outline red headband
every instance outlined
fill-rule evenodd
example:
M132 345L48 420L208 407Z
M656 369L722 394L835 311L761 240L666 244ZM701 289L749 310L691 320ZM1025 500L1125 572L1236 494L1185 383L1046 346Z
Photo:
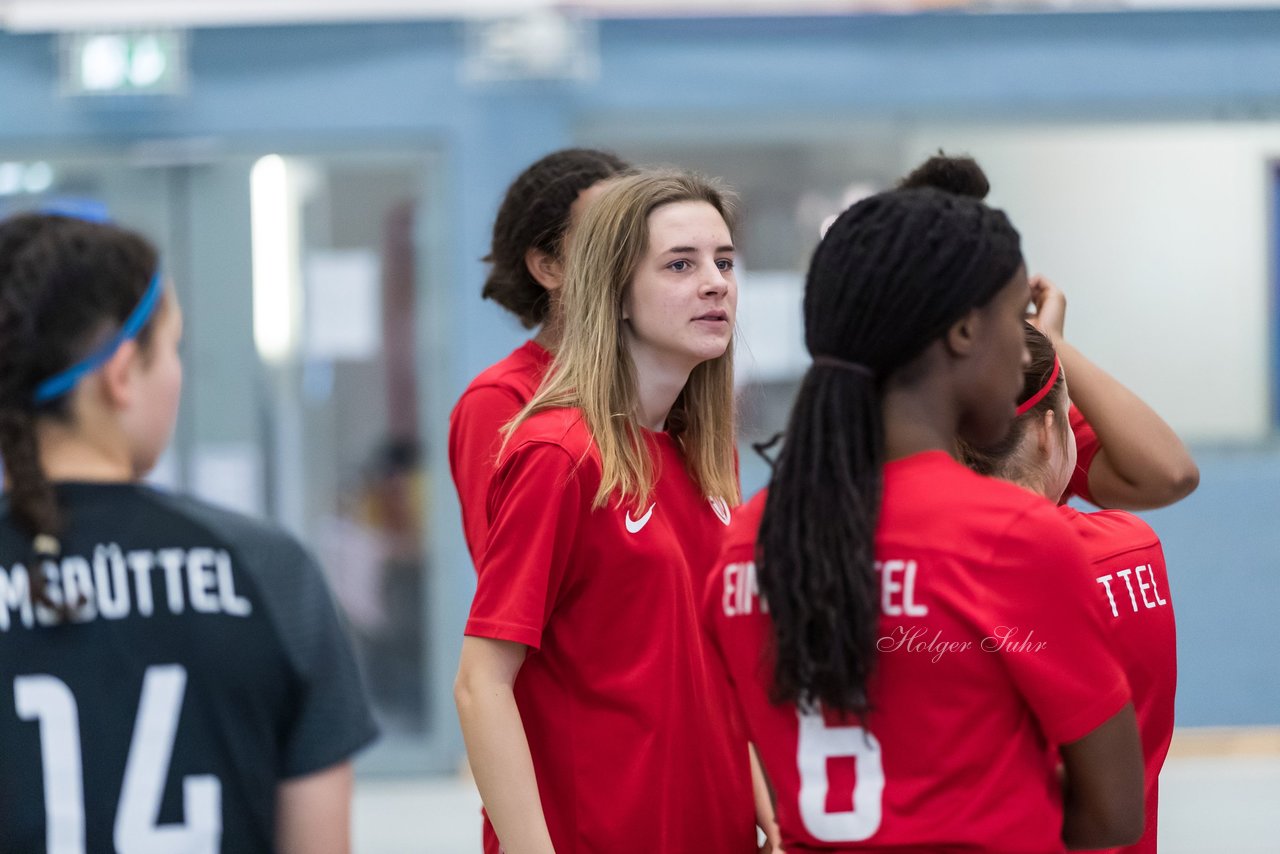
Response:
M1060 372L1060 360L1055 356L1053 367L1047 381L1043 387L1031 397L1017 407L1016 415L1021 416L1029 411L1042 401L1047 394L1051 391L1055 384Z

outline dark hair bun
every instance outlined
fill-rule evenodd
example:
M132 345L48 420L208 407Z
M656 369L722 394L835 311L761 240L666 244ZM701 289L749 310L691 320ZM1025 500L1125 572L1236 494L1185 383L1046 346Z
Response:
M991 187L984 172L974 159L968 156L950 157L940 151L937 155L931 157L905 177L898 185L903 189L929 187L955 195L985 200Z

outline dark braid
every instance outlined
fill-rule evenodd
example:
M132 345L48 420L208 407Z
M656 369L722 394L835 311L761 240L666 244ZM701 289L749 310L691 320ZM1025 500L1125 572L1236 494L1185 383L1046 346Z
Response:
M0 226L0 345L4 352L0 370L0 454L5 466L9 506L19 527L33 537L38 533L60 534L61 522L54 493L40 466L32 406L12 405L11 401L25 400L29 403L34 386L12 351L34 338L32 314L24 308L37 299L34 284L15 274L14 268L24 250L41 230L43 224L39 219L23 217ZM37 601L49 604L43 574L32 569L28 574Z
M989 476L1004 476L1012 463L1015 451L1021 445L1028 426L1034 420L1042 419L1045 411L1052 409L1058 414L1060 429L1066 429L1067 402L1062 391L1064 380L1060 374L1050 393L1031 410L1016 419L1004 439L995 445L979 449L964 441L957 442L966 465L979 473ZM939 150L938 155L931 157L898 183L900 188L931 187L954 194L984 199L990 190L987 175L972 157L949 157ZM1031 362L1024 373L1024 390L1018 401L1028 400L1046 384L1054 366L1056 355L1050 340L1028 322L1024 329Z
M814 252L806 282L804 308L807 349L821 360L807 371L791 414L786 440L771 482L758 542L759 582L773 619L774 699L859 714L868 711L867 684L874 667L879 616L879 581L874 569L874 535L878 517L885 444L881 397L886 379L905 368L969 310L987 304L1013 277L1022 263L1019 237L1004 214L977 201L928 189L889 191L861 201L838 217Z
M979 199L985 199L991 188L985 173L973 158L965 156L957 157L947 156L940 150L938 154L929 158L899 182L898 189L930 187L954 194Z
M492 266L483 288L482 297L494 300L517 316L527 329L536 326L546 319L550 304L548 291L530 275L525 258L528 249L535 248L557 257L568 225L571 206L582 191L603 180L629 171L629 165L613 154L592 149L573 148L556 151L538 160L518 176L508 189L494 223L491 250L483 260Z
M38 406L32 401L37 384L74 363L119 327L139 301L157 267L157 253L143 238L119 228L57 216L26 214L0 222L0 456L4 462L8 506L17 527L35 541L43 535L56 539L62 535L63 521L53 489L41 465L35 425L40 418L69 418L67 395ZM44 574L38 570L41 556L33 554L28 574L34 599L65 614L65 605L56 605L45 588ZM137 338L144 349L152 327L149 323Z

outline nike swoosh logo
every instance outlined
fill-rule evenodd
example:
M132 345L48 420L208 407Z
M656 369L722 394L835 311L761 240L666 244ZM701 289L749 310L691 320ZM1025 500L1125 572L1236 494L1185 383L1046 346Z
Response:
M628 533L635 534L644 528L649 521L653 513L656 503L651 505L647 512L637 520L632 519L629 509L626 514L625 523Z

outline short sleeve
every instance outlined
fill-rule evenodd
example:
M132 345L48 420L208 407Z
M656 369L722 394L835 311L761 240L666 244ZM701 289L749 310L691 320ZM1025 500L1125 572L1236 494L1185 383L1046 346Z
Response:
M709 657L710 663L717 676L722 676L732 686L734 681L728 661L721 643L719 622L722 618L723 580L725 562L721 559L714 570L709 576L703 591L702 605L700 614L703 634L713 654Z
M568 581L571 552L582 514L590 505L590 495L582 481L580 466L563 448L555 444L536 442L519 447L501 464L490 485L488 508L490 525L488 539L480 564L477 588L465 631L466 635L518 642L537 650L541 645L543 630Z
M451 414L449 434L449 458L451 471L460 502L464 533L473 562L478 567L484 550L488 527L486 504L490 480L495 470L502 441L501 429L515 417L522 408L522 403L510 390L493 386L484 386L466 391Z
M1077 407L1073 403L1069 410L1069 419L1075 438L1077 453L1077 463L1070 480L1067 491L1062 500L1064 502L1073 495L1077 495L1096 505L1089 488L1089 470L1097 453L1102 448L1094 429Z
M736 637L725 637L731 634L730 622L724 611L726 561L720 560L710 575L705 586L700 614L704 639L709 649L707 664L710 680L724 693L733 730L745 740L752 740L743 697L730 659L731 649L742 647L746 640L742 631L750 632L752 627L745 624L749 618L739 617L738 633Z
M263 584L277 628L298 677L293 708L282 737L282 778L302 776L343 762L376 738L377 731L357 669L354 654L317 564L301 547L295 546L298 568L288 591L282 583ZM263 574L282 578L282 571Z
M982 642L983 651L998 654L1050 742L1060 745L1078 740L1113 716L1130 698L1129 687L1121 668L1108 645L1108 635L1096 608L1096 593L1082 544L1066 524L1047 506L1022 515L999 545L993 561L993 577L987 588L986 635Z

